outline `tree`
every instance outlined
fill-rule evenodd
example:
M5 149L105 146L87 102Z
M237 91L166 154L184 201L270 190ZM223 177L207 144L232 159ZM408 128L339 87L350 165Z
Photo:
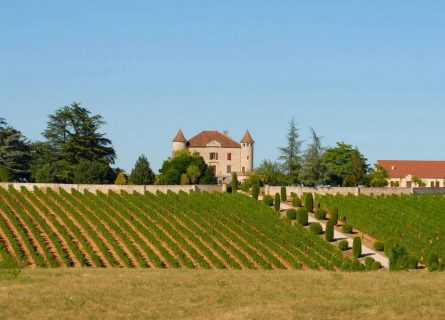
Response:
M123 172L119 172L119 173L115 181L115 185L125 185L127 184L127 180L125 174Z
M335 221L331 219L329 219L326 225L325 234L325 239L329 242L335 241L334 240L334 229Z
M195 165L190 165L187 169L187 174L190 180L191 184L196 184L198 181L198 179L201 174L200 169Z
M7 125L6 120L0 117L0 181L8 182L11 181L28 181L30 178L30 167L32 159L32 145L19 130Z
M281 197L281 201L284 203L287 202L287 190L285 186L282 186L280 192Z
M283 161L283 165L285 174L286 174L287 182L292 185L298 184L300 181L300 171L302 162L301 153L301 149L302 141L300 141L297 126L294 118L291 119L289 126L289 130L287 136L287 146L279 148L280 154L279 160Z
M45 176L54 180L48 182L80 183L80 181L94 181L94 183L110 183L114 182L115 173L109 166L115 162L116 154L110 140L105 137L105 134L98 132L105 123L101 115L91 115L90 111L82 107L78 103L74 103L70 106L66 106L57 110L54 114L50 115L47 127L43 134L46 141L40 144L37 156L34 160L32 169L34 177L41 177ZM91 177L86 176L87 172L95 175ZM51 162L51 167L46 166ZM96 172L91 169L100 171Z
M274 207L275 211L279 212L281 207L281 198L279 193L276 193L274 199Z
M374 169L370 172L369 176L370 184L371 187L384 187L388 186L388 181L389 175L387 170L381 166L377 164L376 163Z
M353 242L352 250L353 254L353 257L357 259L361 257L362 251L362 242L360 237L354 237Z
M259 195L260 191L260 187L259 183L255 183L252 188L252 198L256 200L258 200Z
M269 160L264 160L260 166L255 170L255 173L258 178L263 184L268 185L275 185L283 183L285 180L284 174L283 174L280 166L277 162L273 162Z
M231 183L232 189L232 193L237 193L239 183L238 178L236 172L232 173L232 179Z
M313 128L311 128L312 138L312 142L304 154L303 159L303 164L300 175L301 181L305 186L314 187L323 184L323 180L324 178L326 169L325 164L322 159L324 151L324 149L321 144L321 138L318 136Z
M426 184L423 180L416 176L412 176L412 181L414 184L414 186L421 187L425 187L426 185Z
M183 185L188 185L190 183L189 176L186 174L182 174L180 180L180 184Z
M203 158L196 153L192 154L186 149L184 149L177 152L170 158L164 162L160 171L160 175L158 178L158 183L168 185L180 185L182 173L183 174L193 173L195 181L199 181L200 184L216 184L216 179L211 169L206 164ZM189 169L193 166L197 168Z
M135 185L150 185L154 183L155 179L155 175L150 166L150 164L146 156L145 155L141 155L137 160L135 166L130 175L129 179L129 183Z
M327 149L322 157L325 168L326 166L325 177L325 183L335 186L345 186L345 178L348 185L353 185L366 184L366 174L368 170L368 166L366 163L366 158L360 153L358 149L354 148L350 145L340 142L335 147Z

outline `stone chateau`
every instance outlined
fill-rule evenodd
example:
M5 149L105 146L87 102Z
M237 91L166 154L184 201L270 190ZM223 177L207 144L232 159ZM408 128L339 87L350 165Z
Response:
M221 133L217 131L203 131L189 140L186 139L182 131L180 129L173 140L173 153L187 148L191 153L196 153L203 157L206 163L212 170L220 183L231 180L232 173L236 172L240 181L243 181L249 173L253 171L254 150L254 141L248 129L239 143L234 140L230 137L228 132Z

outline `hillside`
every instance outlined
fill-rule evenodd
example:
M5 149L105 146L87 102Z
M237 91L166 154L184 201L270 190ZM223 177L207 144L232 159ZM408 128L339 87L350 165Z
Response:
M110 267L147 268L245 269L303 269L326 270L351 270L357 267L336 248L299 226L293 226L286 220L281 219L273 210L246 196L217 193L144 194L112 193L108 194L59 190L55 191L49 188L45 192L36 188L31 192L23 188L20 192L11 188L7 190L0 188L0 253L2 257L13 255L30 267Z
M398 240L413 254L426 261L431 254L435 254L445 259L445 210L445 197L441 195L366 196L362 195L357 197L353 195L345 196L340 195L334 196L321 196L321 205L328 208L336 206L339 210L339 217L355 227L382 241L393 238Z

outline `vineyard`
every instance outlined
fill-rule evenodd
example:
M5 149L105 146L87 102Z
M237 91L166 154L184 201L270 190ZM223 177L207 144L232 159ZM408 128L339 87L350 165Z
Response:
M344 196L339 195L335 196L323 196L320 203L325 207L339 207L339 217L361 230L382 241L394 238L401 242L409 251L425 261L433 254L445 257L445 197L441 195L366 196L362 195L358 197L354 195Z
M298 225L292 226L288 219L282 219L272 210L261 203L240 194L204 193L176 194L171 192L154 194L124 193L81 193L75 190L70 193L61 189L56 191L49 188L45 191L35 188L32 193L24 188L19 192L11 187L7 190L0 188L0 257L15 257L25 265L33 267L100 267L228 269L302 269L325 270L357 270L357 262L354 263L337 249Z

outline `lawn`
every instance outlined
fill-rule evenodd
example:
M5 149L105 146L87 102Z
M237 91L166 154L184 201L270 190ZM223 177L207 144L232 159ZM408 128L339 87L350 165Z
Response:
M242 271L204 270L82 269L25 269L16 280L0 280L0 319L37 319L48 318L59 319L100 318L189 319L357 319L367 318L374 319L445 319L445 273L429 273L425 272L395 273L382 272L366 273L334 273L310 271Z

